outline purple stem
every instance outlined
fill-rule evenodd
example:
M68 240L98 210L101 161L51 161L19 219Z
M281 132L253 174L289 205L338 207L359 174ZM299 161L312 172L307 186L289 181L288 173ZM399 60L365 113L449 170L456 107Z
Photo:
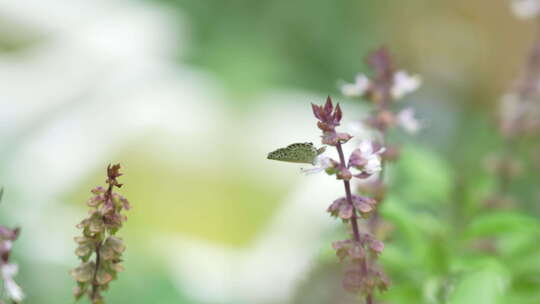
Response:
M92 282L92 286L91 297L92 303L93 303L98 300L99 296L99 284L97 281L97 275L100 268L101 260L100 251L101 245L102 247L103 241L99 238L98 237L99 241L96 245L95 253L96 257L96 259L93 279ZM105 194L105 201L107 202L112 199L112 196L113 184L109 184L109 186Z
M353 213L351 219L351 224L355 241L360 243L361 241L360 234L358 228L357 215L352 200L352 196L350 188L350 182L347 180L343 180L346 196L347 201L353 208ZM339 142L335 145L339 155L341 166L345 167L346 165L345 158L341 144ZM364 275L367 275L367 257L362 260L361 268ZM370 292L366 297L366 304L373 304L373 298Z

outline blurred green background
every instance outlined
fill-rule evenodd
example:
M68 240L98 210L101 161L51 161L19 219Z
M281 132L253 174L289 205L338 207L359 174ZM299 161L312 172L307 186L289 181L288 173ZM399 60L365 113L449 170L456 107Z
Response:
M329 244L346 233L323 211L342 190L332 178L301 176L297 168L265 160L266 152L295 141L318 141L309 102L321 103L329 93L344 105L346 120L364 118L367 108L339 95L339 80L351 81L357 72L367 72L363 56L382 45L388 46L398 66L423 76L423 88L402 102L415 106L427 128L414 137L399 133L391 134L391 140L403 144L402 160L389 168L390 195L381 212L391 228L381 260L391 279L392 289L377 298L383 303L537 303L540 298L540 204L537 140L524 139L514 149L515 157L523 161L527 170L509 187L516 204L502 209L487 209L483 200L498 187L495 179L485 168L485 159L504 146L495 124L499 100L519 73L535 32L535 23L514 19L507 1L360 0L224 1L185 0L111 1L54 0L45 2L12 0L0 2L0 143L0 180L6 191L0 210L0 223L23 228L12 258L21 264L17 278L27 294L26 303L72 303L71 290L74 284L67 271L77 264L74 251L75 226L85 214L85 202L92 187L104 184L106 164L120 161L124 168L123 191L134 207L120 235L127 239L126 270L106 294L107 303L224 303L245 304L358 303L340 289L341 269Z

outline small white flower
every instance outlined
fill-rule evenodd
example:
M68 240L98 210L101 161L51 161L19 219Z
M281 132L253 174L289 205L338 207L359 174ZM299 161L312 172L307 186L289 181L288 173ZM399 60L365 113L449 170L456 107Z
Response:
M511 4L512 10L515 16L521 19L528 19L536 17L540 14L540 0L512 0Z
M15 264L4 264L0 266L2 278L4 282L4 288L7 294L10 299L16 302L21 302L24 298L24 294L21 289L13 279L13 278L18 272L18 266Z
M2 249L6 251L11 251L12 245L13 244L11 240L4 240L2 241L3 245L2 243L3 248Z
M14 280L10 279L12 280L5 280L4 282L4 286L9 298L14 301L19 302L23 300L24 298L24 294L21 289Z
M394 73L394 82L393 86L391 90L392 97L395 99L399 99L407 94L416 91L420 86L422 81L420 75L410 75L405 71L401 70Z
M1 269L2 278L6 279L7 278L11 278L17 275L18 271L18 266L15 264L2 264Z
M406 108L404 109L398 113L397 118L398 123L407 133L412 134L416 134L422 127L421 123L417 120L415 116L415 112L413 108Z
M381 171L381 160L380 156L386 149L383 147L376 151L373 150L373 142L365 140L360 143L359 148L362 154L363 158L367 160L367 164L365 166L363 170L366 173L371 175L380 171Z
M371 129L361 120L356 120L348 123L347 123L346 127L346 131L347 133L352 135L354 140L358 138L365 138L371 135Z
M382 170L380 154L384 152L385 148L381 147L376 151L374 151L374 146L372 142L367 140L364 140L359 144L358 148L354 150L349 160L349 165L356 169L360 171L359 174L367 177L372 175Z
M331 158L327 156L321 155L320 155L316 157L314 164L315 168L306 169L302 168L301 170L304 174L309 175L310 175L322 172L329 168L333 167L335 165L334 164Z
M346 83L341 86L341 91L344 96L349 97L359 97L365 94L369 87L369 80L366 76L362 74L358 74L355 79L355 83Z

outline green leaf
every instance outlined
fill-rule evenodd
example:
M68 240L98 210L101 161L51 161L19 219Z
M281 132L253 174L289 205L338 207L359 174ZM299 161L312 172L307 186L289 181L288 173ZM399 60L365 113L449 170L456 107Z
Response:
M464 237L469 238L503 235L504 234L526 232L531 232L540 233L540 228L539 221L535 218L527 215L514 212L503 211L494 212L480 215L474 218L469 226L464 233Z
M407 244L408 250L408 258L419 258L424 255L426 248L426 242L424 241L424 237L418 223L417 216L403 205L400 200L392 196L389 196L381 207L381 213L384 219L395 225L396 230L400 235L400 239Z
M504 274L504 272L496 267L490 266L478 271L472 272L465 275L460 279L456 286L454 291L450 296L449 304L496 304L501 303L501 298L505 295L508 278Z

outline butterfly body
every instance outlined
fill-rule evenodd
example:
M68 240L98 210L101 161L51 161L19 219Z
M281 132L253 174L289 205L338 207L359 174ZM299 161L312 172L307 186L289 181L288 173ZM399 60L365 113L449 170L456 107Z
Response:
M314 164L317 158L317 156L321 154L325 151L325 147L317 149L312 143L295 143L283 148L281 148L269 153L267 158L273 160L297 163L303 163Z

